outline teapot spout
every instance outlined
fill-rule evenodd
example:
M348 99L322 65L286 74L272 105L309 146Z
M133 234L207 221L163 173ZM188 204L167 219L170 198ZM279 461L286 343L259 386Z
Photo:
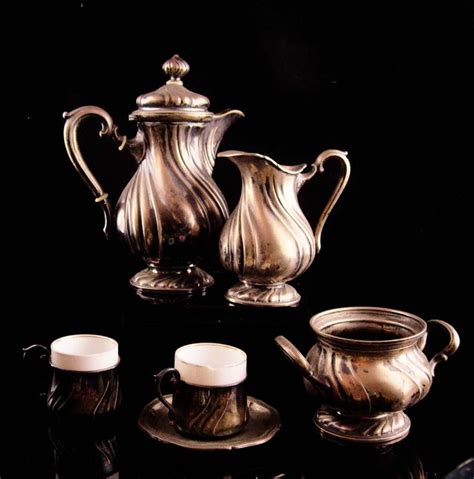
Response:
M209 175L212 175L213 170L215 163L216 153L224 135L227 130L236 120L245 116L243 112L239 110L231 109L215 114L213 120L207 124L202 136L203 151L205 152L205 156L204 167Z
M287 339L283 336L280 335L275 338L275 342L288 361L296 367L298 371L302 374L304 378L308 380L321 395L323 395L327 392L329 388L315 377L313 369L308 361L296 347Z

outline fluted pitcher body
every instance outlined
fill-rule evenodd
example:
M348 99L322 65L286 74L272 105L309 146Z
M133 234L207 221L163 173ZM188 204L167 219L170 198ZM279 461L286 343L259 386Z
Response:
M350 164L345 154L337 150L328 150L319 155L313 165L300 164L292 166L281 165L265 155L235 151L222 152L217 156L229 158L240 170L242 181L240 201L223 228L219 244L220 256L224 267L235 272L240 282L227 291L226 298L233 303L255 306L289 306L297 304L301 297L294 287L286 283L302 274L309 268L320 248L321 232L328 215L348 181L350 170ZM303 184L315 175L318 170L323 172L323 165L328 158L338 158L344 167L336 187L314 231L302 211L298 202L298 193Z

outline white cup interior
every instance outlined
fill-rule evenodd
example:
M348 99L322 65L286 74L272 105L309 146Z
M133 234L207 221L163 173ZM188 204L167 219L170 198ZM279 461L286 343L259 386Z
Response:
M183 381L193 385L208 387L221 387L235 385L240 383L246 379L246 372L247 356L245 352L235 347L229 345L216 343L196 343L184 346L175 351L175 367L179 372Z
M86 334L77 334L56 339L51 345L51 364L56 368L75 371L99 371L113 368L119 363L118 344L114 339L105 336Z

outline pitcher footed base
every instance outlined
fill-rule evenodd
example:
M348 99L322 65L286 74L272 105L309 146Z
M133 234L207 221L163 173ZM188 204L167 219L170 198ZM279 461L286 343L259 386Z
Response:
M273 285L260 285L252 284L241 281L232 287L226 292L225 296L228 301L232 303L257 307L284 307L297 305L302 298L293 286L284 283Z
M201 293L214 284L214 280L212 276L200 268L194 266L186 268L180 269L161 270L156 267L149 267L139 272L130 279L130 284L140 292L152 294L154 293L163 294L183 294L188 295L196 293Z
M381 445L389 445L398 442L407 436L409 432L411 423L407 415L401 411L389 413L383 413L372 416L346 416L332 409L323 406L318 410L313 419L313 421L323 437L340 442L348 442Z

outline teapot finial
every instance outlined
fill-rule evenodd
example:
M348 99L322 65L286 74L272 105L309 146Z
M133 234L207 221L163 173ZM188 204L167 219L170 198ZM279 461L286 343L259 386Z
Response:
M164 63L162 67L165 73L170 76L170 80L166 83L173 82L181 82L181 78L185 76L189 72L190 68L188 63L182 59L179 55L175 54L169 59Z

